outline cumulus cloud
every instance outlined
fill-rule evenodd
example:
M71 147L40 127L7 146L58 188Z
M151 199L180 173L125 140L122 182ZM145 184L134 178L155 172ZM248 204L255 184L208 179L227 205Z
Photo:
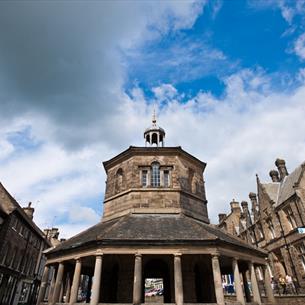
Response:
M152 88L153 93L154 93L156 98L161 101L172 99L177 95L177 90L170 84L163 84L160 86Z
M305 140L304 109L305 88L303 83L304 72L301 68L298 75L298 87L293 91L282 93L277 92L272 85L274 79L260 68L237 70L239 64L230 60L222 51L212 47L207 41L189 41L180 33L181 43L174 43L160 53L144 47L168 34L183 29L191 28L204 7L205 2L191 1L161 1L156 4L137 2L84 2L31 2L0 2L0 33L1 37L0 58L0 179L22 205L33 200L36 222L42 227L58 225L63 237L68 237L93 224L101 217L105 175L101 163L119 153L130 145L143 145L142 133L150 123L153 105L157 105L158 122L166 131L166 143L170 146L182 145L186 150L208 164L205 175L210 216L215 223L217 214L228 209L228 203L232 198L245 199L249 191L254 191L256 171L264 181L276 157L284 157L290 170L303 161ZM187 81L216 72L225 86L224 94L217 98L210 92L200 91L190 97L177 89L176 80ZM136 60L140 70L142 60L148 73L152 75L156 69L169 75L167 83L155 83L144 90L139 83L125 88L130 66L127 59Z
M294 48L295 53L299 56L301 60L305 60L305 33L303 33L303 34L299 36L295 43Z
M263 181L269 181L268 173L270 169L274 168L274 162L277 157L285 158L290 172L300 163L304 161L305 149L305 124L303 118L305 114L305 107L303 102L305 97L305 85L298 87L295 91L288 93L281 93L271 89L268 85L268 77L260 72L251 71L247 69L231 76L226 81L226 92L224 97L217 98L208 93L200 92L194 97L181 103L174 99L166 105L160 105L159 116L159 123L167 132L166 139L167 145L181 145L185 149L207 163L205 176L210 217L215 222L218 213L229 210L229 201L233 198L241 200L248 200L248 192L256 191L255 176L257 172ZM209 111L202 111L208 107Z
M124 83L125 71L121 61L121 52L127 49L161 37L169 31L175 31L191 27L203 8L204 1L161 1L157 3L125 2L34 2L0 2L0 34L1 38L0 59L0 88L1 118L16 118L30 113L42 116L50 123L45 129L55 140L70 148L79 147L103 138L115 145L108 133L113 129L113 117L122 104L122 87Z
M220 50L212 46L209 35L198 40L193 40L180 33L179 39L174 40L171 44L167 45L162 44L159 48L154 45L144 47L146 48L130 48L125 54L125 58L126 66L129 68L131 76L134 74L139 75L149 83L158 83L160 79L166 79L169 83L176 84L180 82L189 82L205 76L212 75L217 77L234 72L238 66L238 61L230 59Z
M271 8L280 9L282 17L284 18L286 22L290 25L293 23L293 19L298 15L303 15L305 11L305 1L303 0L296 1L284 0L269 0L261 1L252 0L248 1L249 5L254 8L261 9Z
M76 151L67 150L55 142L44 143L38 147L1 165L1 180L23 205L30 199L36 208L38 224L42 226L50 226L51 221L58 225L65 238L96 222L101 217L105 175L100 162L109 159L131 144L143 146L142 131L149 125L154 102L157 107L158 124L166 130L166 145L171 146L181 145L184 149L207 163L205 175L209 214L212 221L216 222L217 214L229 210L229 201L233 198L241 200L246 199L250 191L255 191L255 172L264 180L269 181L268 173L277 157L285 158L290 171L304 160L305 150L305 107L303 102L305 98L305 85L300 85L294 92L280 93L268 86L269 77L262 71L245 69L223 80L225 84L225 94L217 98L210 93L201 91L193 97L188 98L171 84L162 84L153 90L157 92L170 91L166 105L155 96L148 99L140 87L134 87L129 95L125 94L120 111L116 113L117 130L113 130L110 135L114 137L118 131L127 139L116 148L110 147L107 143L101 144L96 143L85 149Z

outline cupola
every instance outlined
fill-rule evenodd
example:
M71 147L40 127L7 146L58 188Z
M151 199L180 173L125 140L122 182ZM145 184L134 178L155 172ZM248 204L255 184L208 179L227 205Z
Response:
M164 147L164 143L165 133L164 129L162 128L156 124L156 117L155 110L154 110L152 118L152 125L144 131L145 146L155 146L159 147L160 146Z

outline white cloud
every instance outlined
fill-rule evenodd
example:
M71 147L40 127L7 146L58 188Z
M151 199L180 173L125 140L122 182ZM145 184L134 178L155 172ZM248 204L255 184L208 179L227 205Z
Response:
M160 39L168 33L192 27L205 5L205 1L193 1L161 1L157 2L125 1L94 1L89 4L81 1L75 3L51 1L42 3L38 1L28 3L0 2L0 34L2 43L0 53L0 120L10 121L30 114L40 118L42 124L47 125L52 128L42 128L46 134L72 150L96 142L101 138L106 139L115 147L116 143L109 135L114 126L112 118L122 105L122 88L125 84L126 72L121 55L130 48L138 48L146 43ZM10 20L14 20L13 26Z
M158 122L166 131L166 143L173 146L182 145L188 152L208 163L205 178L209 203L208 207L212 221L216 221L216 215L229 209L228 203L232 198L247 199L248 192L254 190L256 171L263 179L269 179L267 174L277 156L285 158L290 170L304 159L305 130L304 115L305 84L288 94L274 92L271 85L272 79L261 70L244 69L223 79L225 90L223 96L217 98L208 92L199 91L195 96L187 97L176 89L174 83L177 73L172 74L172 83L161 84L151 89L155 96L149 101L138 84L127 93L122 89L125 81L125 72L120 52L134 52L135 57L140 46L169 32L192 27L206 2L176 1L160 1L157 5L134 2L118 6L116 2L103 2L104 10L92 10L82 6L74 6L72 15L63 12L70 8L68 3L63 11L52 4L48 12L41 6L39 14L25 10L15 19L19 29L14 28L14 33L19 33L16 38L5 26L9 39L21 41L23 37L28 37L28 45L36 48L22 49L23 56L8 52L8 60L0 59L13 77L3 82L4 75L0 73L0 99L2 112L0 123L0 180L22 205L33 200L36 221L42 227L58 225L63 237L68 237L96 222L101 215L105 176L101 161L109 159L131 145L143 145L143 131L150 124L153 102L158 104ZM221 70L231 71L231 64L236 69L236 64L229 62L224 52L197 41L183 45L173 45L163 59L153 57L153 63L159 69L172 73L171 67L178 67L182 79L189 80ZM27 140L39 143L37 147L21 150L8 140L8 135L22 131L27 125L31 128L31 137ZM40 29L35 37L25 35L20 29L25 22L30 24L29 28ZM298 43L295 50L302 59L303 42ZM0 19L0 25L12 20L9 15ZM45 41L44 28L49 29L49 40ZM288 9L284 17L291 21ZM300 69L299 78L304 78L304 72ZM56 16L56 24L51 16ZM75 31L70 30L76 24Z
M152 88L153 93L154 93L156 98L161 101L172 99L177 95L177 90L170 84L163 84L160 86Z
M97 223L100 219L101 218L92 208L79 206L73 206L69 211L69 218L71 223L83 223L89 225L87 224Z
M159 109L158 117L160 125L166 129L166 143L170 146L182 145L186 150L207 163L205 177L209 202L208 207L211 219L215 222L217 214L229 210L229 201L233 198L241 200L248 200L248 193L256 190L255 173L258 173L262 180L270 180L268 174L270 169L274 168L274 162L277 157L285 158L290 171L305 159L305 123L303 119L305 115L305 85L290 93L281 93L271 90L268 84L268 77L261 72L246 70L231 76L226 83L226 95L222 98L218 99L209 94L201 92L193 98L181 104L174 100ZM134 107L139 107L135 102ZM136 116L132 119L136 120Z
M295 53L299 56L301 60L305 60L305 33L303 33L303 34L299 36L297 40L295 41L294 48Z
M268 173L277 157L285 158L290 171L305 159L305 106L303 102L305 98L305 84L293 92L284 94L273 91L268 84L269 78L261 71L243 70L225 79L226 90L224 97L216 98L210 93L200 92L189 100L171 84L160 85L158 90L169 89L168 102L164 105L161 100L157 110L158 122L166 131L166 145L171 146L181 145L187 151L207 163L205 175L207 197L209 201L208 208L211 220L216 223L217 214L229 210L229 201L233 198L241 200L246 199L250 191L255 191L255 172L264 180L269 181ZM149 125L153 106L150 100L146 100L141 88L135 87L129 96L123 94L122 106L113 118L116 128L108 135L116 138L118 133L125 139L118 144L119 148L113 150L101 140L101 144L95 144L77 152L68 150L52 141L47 141L33 151L15 157L5 164L0 165L1 180L11 193L23 204L31 200L36 208L35 217L38 224L42 226L58 225L64 238L95 223L101 215L105 176L101 163L119 153L130 145L143 145L142 132ZM38 126L32 120L34 137ZM40 136L46 135L40 131Z
M4 139L1 139L0 142L0 160L3 159L4 159L10 155L14 150L14 148L12 144L8 141Z

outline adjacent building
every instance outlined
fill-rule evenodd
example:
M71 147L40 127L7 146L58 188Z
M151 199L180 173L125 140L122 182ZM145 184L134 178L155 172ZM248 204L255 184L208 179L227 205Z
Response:
M157 279L163 288L163 303L175 303L179 305L186 303L204 303L225 305L225 298L222 285L222 275L234 274L236 296L226 300L226 304L243 304L247 301L263 304L257 281L256 270L260 267L263 273L267 302L274 303L269 274L266 263L267 253L234 236L223 231L209 222L204 175L206 164L179 147L164 147L165 131L157 125L153 116L152 124L144 133L145 147L131 147L109 160L103 163L107 176L105 195L103 206L103 216L100 222L46 252L47 259L37 304L47 303L51 305L65 303L73 304L81 300L94 305L101 303L119 303L139 305L145 301L145 281L149 279ZM250 293L249 283L251 283L252 296ZM51 272L53 278L49 282Z
M34 208L30 204L23 209L0 182L0 305L32 304L36 301L38 289L40 285L42 273L45 263L45 258L42 252L51 246L50 242L46 238L43 232L37 227L33 221Z
M299 292L305 292L305 232L303 228L305 228L305 163L301 164L289 174L286 167L285 161L281 159L277 159L275 163L277 169L271 170L270 173L271 181L262 183L257 175L256 181L257 193L250 192L249 197L251 204L251 209L246 201L242 201L241 204L233 200L231 203L231 211L228 215L224 214L219 214L219 227L232 234L240 237L249 244L268 251L269 268L271 276L276 280L282 275L288 275L292 277L295 285Z

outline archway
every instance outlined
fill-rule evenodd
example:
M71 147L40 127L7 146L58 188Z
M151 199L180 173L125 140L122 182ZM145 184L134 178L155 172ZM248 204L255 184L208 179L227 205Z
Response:
M204 264L196 263L194 267L195 290L196 298L196 302L199 303L211 303L215 302L213 279L211 275L211 270L208 270Z
M170 272L169 267L167 262L161 259L155 258L157 259L151 259L147 261L144 265L143 280L142 287L142 302L145 302L145 280L148 279L155 279L157 283L158 282L162 282L163 288L162 292L163 298L163 302L166 303L171 303L171 293L170 276Z
M119 266L117 263L113 263L109 262L109 265L105 266L105 268L103 268L104 275L103 277L103 281L101 286L102 290L101 296L101 301L104 303L117 303L118 301L118 282Z

